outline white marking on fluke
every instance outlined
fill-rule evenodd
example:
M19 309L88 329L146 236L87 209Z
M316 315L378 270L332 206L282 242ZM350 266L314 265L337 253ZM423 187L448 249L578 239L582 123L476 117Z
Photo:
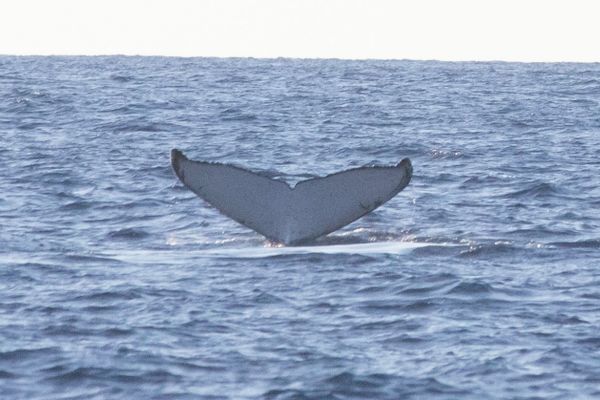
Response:
M412 176L411 161L407 157L394 167L363 167L351 169L326 176L301 181L292 188L285 182L269 178L235 166L224 164L189 160L180 150L174 149L171 152L171 161L174 172L184 185L227 216L272 240L286 244L298 244L332 232L354 221L385 203L407 186Z

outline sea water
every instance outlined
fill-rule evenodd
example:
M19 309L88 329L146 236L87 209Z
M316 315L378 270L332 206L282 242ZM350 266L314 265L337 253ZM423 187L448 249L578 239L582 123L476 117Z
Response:
M0 62L0 399L377 399L600 398L600 64L445 63L441 62L117 57L1 57ZM221 215L179 183L170 169L169 151L177 147L193 159L231 163L292 183L362 165L391 165L409 156L415 173L409 186L381 208L341 230L301 248L281 247Z

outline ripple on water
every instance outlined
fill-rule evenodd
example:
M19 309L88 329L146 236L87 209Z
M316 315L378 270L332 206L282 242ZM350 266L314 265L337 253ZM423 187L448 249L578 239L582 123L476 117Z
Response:
M146 230L139 228L124 228L112 231L107 234L108 238L115 240L137 240L145 238L151 235Z
M452 63L445 62L131 57L0 57L0 188L0 388L0 397L15 400L55 398L383 399L598 398L598 288L597 263L600 194L597 174L600 122L596 114L600 64ZM301 248L275 248L257 234L227 219L177 182L170 168L169 150L178 147L198 159L240 165L292 183L356 166L395 163L410 156L415 171L410 186L379 209L345 228Z

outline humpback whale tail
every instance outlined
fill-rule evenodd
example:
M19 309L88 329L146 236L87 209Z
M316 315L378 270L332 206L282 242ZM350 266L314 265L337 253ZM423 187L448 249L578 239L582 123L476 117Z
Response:
M363 167L346 170L323 177L314 178L302 181L291 187L283 181L272 179L238 167L226 164L189 160L180 150L175 149L171 150L171 161L174 172L184 185L204 200L232 219L252 229L273 241L289 244L302 243L332 232L354 221L385 203L407 186L412 176L412 166L410 160L405 157L398 165L386 167Z

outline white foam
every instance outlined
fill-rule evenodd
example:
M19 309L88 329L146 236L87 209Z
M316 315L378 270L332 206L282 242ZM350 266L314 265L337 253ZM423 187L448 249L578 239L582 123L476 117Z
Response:
M171 263L175 259L214 258L263 258L286 255L319 254L343 254L370 255L381 254L402 255L407 254L415 249L432 245L439 246L438 244L419 242L385 241L387 242L375 242L348 244L301 246L274 246L270 245L239 247L213 247L205 249L191 250L181 250L174 248L170 250L147 250L120 252L110 255L110 257L126 262L149 264L160 263Z
M203 252L208 255L226 257L257 258L268 257L282 255L315 254L357 254L361 255L378 254L406 254L417 248L431 245L427 243L402 242L372 242L368 243L347 244L329 245L301 246L271 246L259 247L210 249Z

